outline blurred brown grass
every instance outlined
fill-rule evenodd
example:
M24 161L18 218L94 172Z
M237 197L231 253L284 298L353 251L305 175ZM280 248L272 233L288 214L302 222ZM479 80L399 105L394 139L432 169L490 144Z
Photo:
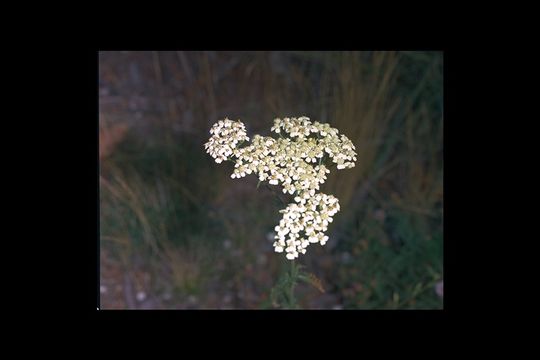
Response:
M107 126L104 124L100 124L102 125L99 132L99 157L100 161L104 159L110 155L114 150L117 145L122 141L126 133L128 128L128 124L114 124L111 126Z
M391 92L396 80L396 69L399 59L398 53L390 52L375 53L368 63L361 60L357 53L342 53L338 60L336 68L337 78L328 87L332 89L333 97L331 103L330 117L334 126L349 137L356 146L358 155L355 168L343 174L335 173L329 180L327 188L339 198L342 206L346 208L349 202L362 196L359 192L359 184L377 176L379 171L386 170L383 163L376 169L374 162L384 146L390 146L391 138L385 138L390 123L394 117L402 99ZM369 71L365 71L364 67L369 67Z

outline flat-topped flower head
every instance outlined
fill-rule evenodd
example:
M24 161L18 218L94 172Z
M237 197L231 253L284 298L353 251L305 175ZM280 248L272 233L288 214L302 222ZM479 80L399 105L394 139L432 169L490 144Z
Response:
M220 163L225 160L226 160L231 156L238 145L244 141L249 141L244 124L240 121L232 121L227 118L219 121L210 128L211 137L205 145L207 152L215 159L216 163Z
M283 217L276 229L274 248L276 252L286 252L286 258L292 260L305 253L310 243L319 243L323 246L328 240L328 236L324 235L335 214L340 210L338 198L318 192L325 181L330 170L327 163L331 160L339 170L354 167L356 159L355 146L347 137L328 124L316 122L312 123L306 116L297 118L275 119L271 131L280 135L277 139L255 135L251 144L240 147L244 142L249 141L243 122L226 119L218 121L209 132L213 135L204 146L217 163L228 159L236 163L230 178L240 178L252 174L258 175L259 181L267 181L271 185L281 185L283 193L293 195L294 201L281 211Z

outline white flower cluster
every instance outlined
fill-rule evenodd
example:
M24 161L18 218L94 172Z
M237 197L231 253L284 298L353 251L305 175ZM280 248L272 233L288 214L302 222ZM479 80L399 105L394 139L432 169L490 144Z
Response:
M241 121L233 121L226 118L226 119L218 121L210 130L211 137L205 145L207 152L215 159L216 163L220 163L232 155L238 144L244 141L249 141L249 137L247 137L245 126Z
M327 159L331 159L338 169L352 168L356 159L355 147L345 135L339 135L339 131L329 125L316 122L312 123L307 117L276 119L271 130L281 136L277 139L255 135L251 144L242 148L237 146L248 139L243 123L226 119L215 124L209 132L213 135L205 145L208 153L219 163L231 157L236 158L232 178L240 178L253 173L258 175L260 181L267 181L273 185L282 185L284 193L295 195L294 202L281 211L284 215L276 229L277 234L275 238L274 247L276 252L287 252L286 257L291 260L306 252L306 247L311 243L325 244L328 239L324 234L333 215L339 211L339 202L335 197L317 192L325 181L329 170L322 162Z
M298 118L274 119L274 126L270 129L279 134L282 130L292 138L296 138L303 143L310 134L317 134L317 139L311 138L307 140L310 150L309 152L303 152L301 157L308 162L315 162L326 152L339 169L351 168L355 166L356 156L355 147L351 141L344 135L339 135L339 131L327 124L317 122L311 123L308 117L302 117Z
M299 196L295 197L295 203L289 204L286 209L279 211L284 214L278 226L275 227L277 241L274 242L274 248L276 252L282 252L285 250L287 259L291 260L297 258L299 253L305 254L307 246L311 243L319 243L323 246L327 241L329 237L323 234L327 229L329 223L333 221L333 216L340 210L338 199L331 195L319 193L313 196Z

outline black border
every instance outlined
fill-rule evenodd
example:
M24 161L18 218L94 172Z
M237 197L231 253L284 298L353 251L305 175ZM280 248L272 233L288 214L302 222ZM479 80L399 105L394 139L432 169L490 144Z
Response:
M320 310L316 311L306 310L230 310L226 311L208 310L186 310L176 311L156 310L136 311L136 317L161 317L160 314L169 317L173 314L182 318L196 320L205 316L225 320L241 315L249 318L269 320L286 316L300 319L309 323L309 318L317 318L314 324L318 321L334 319L345 320L360 316L362 321L370 319L385 321L399 316L405 320L434 318L440 320L447 317L456 305L453 300L455 285L453 274L456 269L455 233L449 236L452 220L448 222L448 216L452 217L449 206L453 206L453 201L448 202L449 195L456 196L452 189L449 193L449 179L447 167L450 163L450 154L457 150L447 142L452 128L449 124L456 120L451 117L454 113L454 78L457 72L454 60L454 53L446 48L422 48L408 47L402 48L398 47L377 47L377 49L422 50L443 51L444 63L444 107L443 111L444 181L443 225L444 231L444 264L443 268L445 287L445 293L442 310L346 310L342 311ZM87 206L83 212L88 220L86 224L87 232L85 252L89 256L86 267L88 283L84 308L95 314L99 313L100 318L112 316L129 316L117 314L133 314L133 310L100 310L99 272L99 174L98 141L99 137L98 52L114 50L110 47L105 46L87 49L80 54L86 79L83 86L86 96L82 102L83 107L88 115L79 134L83 139L87 137L88 143L80 146L84 152L86 161L78 160L82 167L81 173L85 179L93 179L84 184L88 191ZM306 48L302 46L284 46L279 49L332 50L363 50L367 48L346 47ZM159 47L155 50L184 49L188 50L207 49L203 46L173 47ZM216 49L231 50L230 46ZM118 51L126 48L117 47ZM95 296L96 301L89 301ZM136 50L150 50L150 48L140 49Z

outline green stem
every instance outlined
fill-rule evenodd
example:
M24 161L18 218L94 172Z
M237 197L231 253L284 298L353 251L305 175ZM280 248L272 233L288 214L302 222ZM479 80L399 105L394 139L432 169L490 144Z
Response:
M294 260L291 260L291 265L289 277L290 284L288 297L289 299L289 309L295 309L297 308L296 299L294 296L294 289L296 286L296 281L298 277L298 272L297 274L298 269L296 268L296 264Z
M280 291L285 301L287 301L286 308L292 309L296 308L296 300L294 295L294 291L296 284L298 276L296 267L295 260L290 260L291 265L290 268L290 272L288 278L286 272L283 273L284 280L291 282L288 291L288 295L285 287L280 287ZM286 206L285 202L281 198L280 196L275 193L273 188L271 188L266 182L265 185L279 200L284 206ZM258 185L259 187L260 181Z
M294 290L296 283L296 281L295 260L291 260L290 275L290 279L289 300L289 305L292 309L296 307L296 301L294 295Z

